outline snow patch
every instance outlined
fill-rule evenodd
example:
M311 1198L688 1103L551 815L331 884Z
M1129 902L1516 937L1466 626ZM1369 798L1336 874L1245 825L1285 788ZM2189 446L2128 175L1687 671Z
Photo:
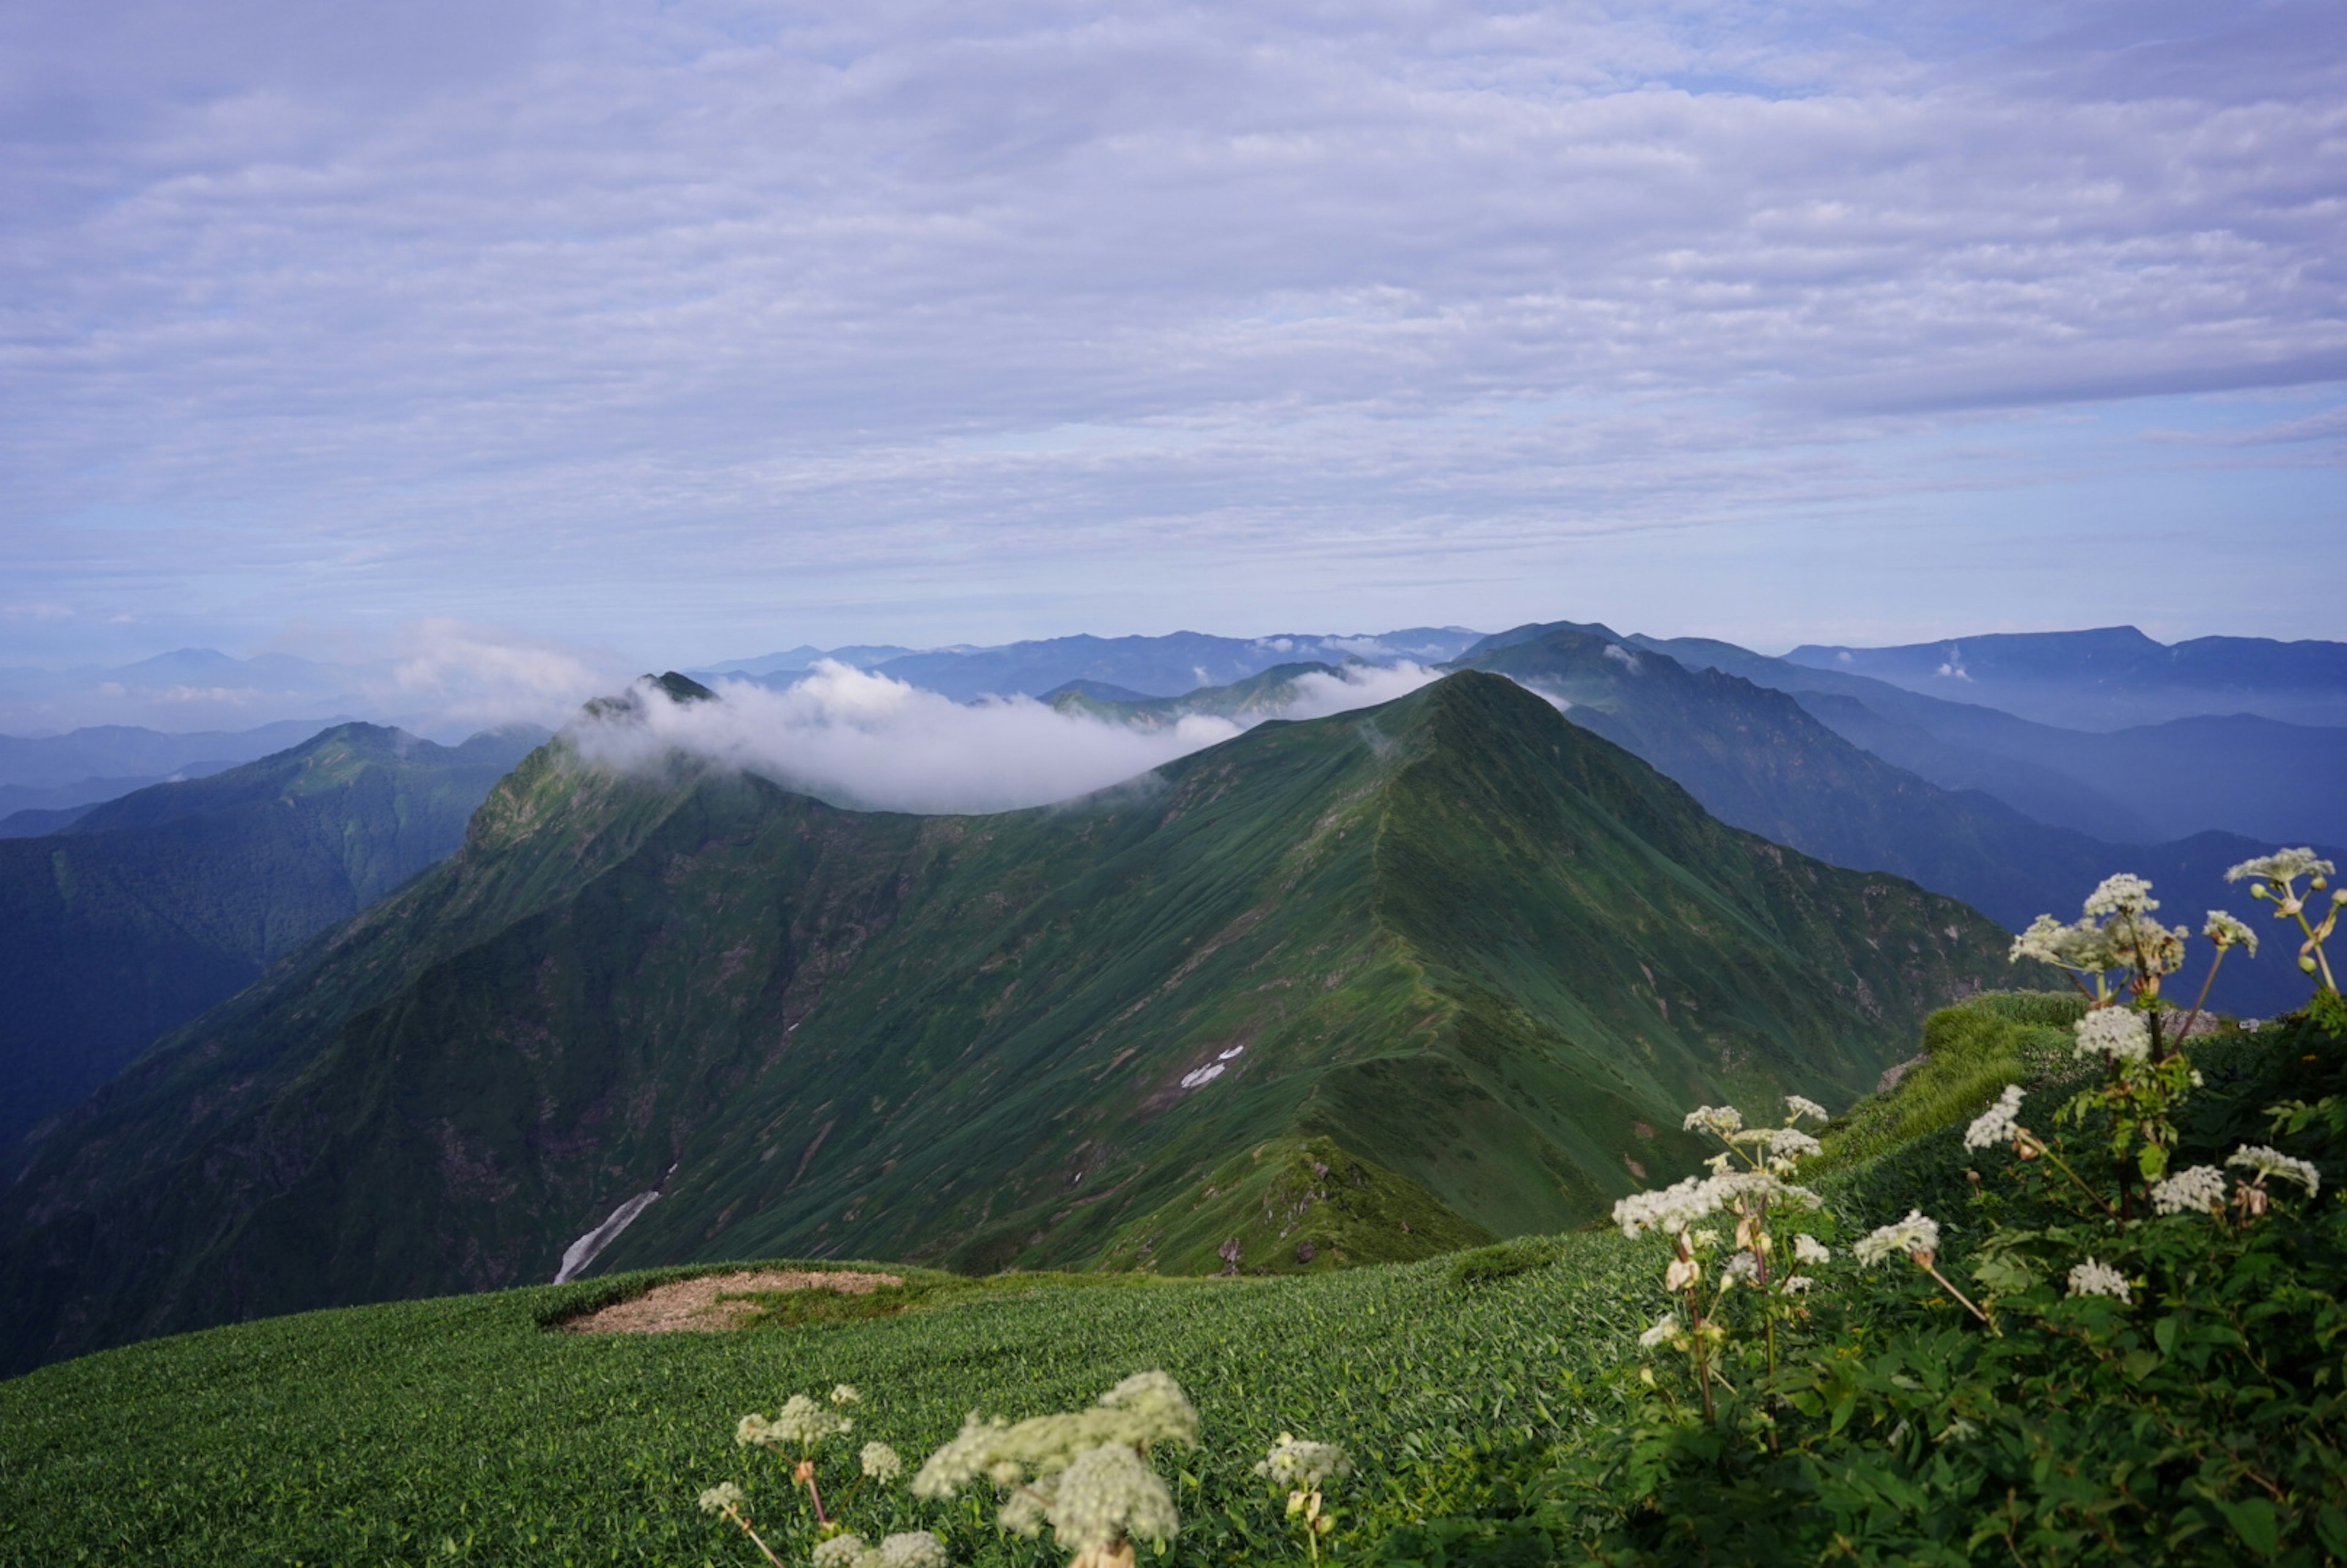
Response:
M573 1242L565 1251L560 1267L551 1283L559 1285L571 1281L646 1208L661 1195L657 1189L637 1194L615 1209L602 1223Z

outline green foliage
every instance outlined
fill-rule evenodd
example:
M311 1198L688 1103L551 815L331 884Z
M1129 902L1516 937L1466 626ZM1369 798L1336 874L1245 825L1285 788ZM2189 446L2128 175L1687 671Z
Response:
M1992 991L1931 1013L1922 1025L1922 1058L1906 1067L1891 1089L1862 1098L1824 1132L1825 1155L1809 1169L1819 1173L1869 1160L1976 1115L2006 1084L2065 1070L2074 1055L2070 1028L2086 1010L2086 999L2075 993Z
M1963 1165L1980 1168L1968 1268L1940 1254L1993 1321L1977 1322L1932 1278L1894 1256L1879 1274L1841 1269L1770 1358L1751 1337L1726 1341L1717 1420L1699 1419L1686 1392L1673 1393L1673 1357L1616 1369L1593 1435L1495 1469L1489 1483L1506 1506L1389 1540L1386 1561L1497 1564L1537 1534L1556 1557L1624 1564L1870 1563L2332 1563L2347 1556L2347 1209L2337 1194L2347 1151L2347 1040L2303 1015L2257 1035L2195 1043L2205 1081L2178 1113L2176 1165L2221 1164L2246 1126L2314 1162L2323 1175L2319 1201L2289 1185L2229 1208L2120 1221L2073 1198L2064 1182L2000 1147L1967 1153L1949 1131L1894 1153L1942 1164L1941 1192L1962 1191ZM2124 1161L2101 1149L2099 1112L2071 1151L2095 1184L2116 1193ZM1870 1179L1878 1165L1844 1173L1841 1200L1877 1218L1899 1212ZM2091 1259L2127 1296L2079 1291L2072 1272ZM2031 1093L2061 1094L2065 1086L2033 1078ZM1439 1556L1414 1544L1445 1534Z
M1557 1237L1532 1236L1517 1238L1459 1254L1450 1260L1450 1276L1455 1285L1476 1286L1510 1278L1553 1265L1566 1255L1567 1249Z
M1163 1367L1188 1390L1204 1418L1204 1448L1163 1461L1184 1523L1164 1564L1304 1561L1304 1550L1253 1467L1281 1430L1341 1440L1355 1455L1335 1550L1356 1556L1399 1521L1481 1508L1491 1455L1542 1450L1590 1418L1580 1386L1618 1358L1635 1317L1624 1306L1645 1262L1609 1235L1557 1237L1558 1266L1460 1292L1444 1260L1281 1278L1098 1281L1010 1276L893 1316L721 1334L579 1337L542 1327L688 1271L274 1318L105 1352L0 1383L0 1563L167 1561L188 1568L254 1563L740 1564L751 1552L732 1526L697 1512L702 1489L738 1483L759 1518L786 1516L795 1505L774 1460L733 1442L738 1417L843 1380L863 1390L856 1437L881 1436L916 1465L976 1408L1013 1418L1082 1406L1135 1368ZM999 1533L990 1499L922 1505L897 1488L866 1492L855 1506L860 1532L937 1529L959 1563L1022 1568L1058 1561L1051 1547Z

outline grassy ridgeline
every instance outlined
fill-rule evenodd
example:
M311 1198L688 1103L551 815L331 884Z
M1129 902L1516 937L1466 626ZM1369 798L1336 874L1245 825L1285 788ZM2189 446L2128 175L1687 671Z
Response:
M1303 1277L1163 1280L1108 1276L980 1292L907 1316L732 1333L586 1337L544 1331L540 1322L675 1274L311 1314L212 1330L96 1355L0 1384L0 1562L341 1563L748 1563L748 1544L694 1509L700 1488L737 1481L763 1520L793 1512L785 1465L733 1443L738 1416L847 1379L866 1391L854 1440L887 1440L917 1462L974 1408L1017 1417L1086 1403L1131 1370L1163 1367L1190 1390L1204 1419L1208 1447L1165 1464L1186 1524L1167 1563L1209 1563L1281 1554L1278 1514L1249 1467L1282 1430L1346 1442L1360 1467L1336 1501L1385 1501L1375 1522L1472 1507L1478 1449L1550 1439L1573 1419L1571 1379L1617 1359L1639 1317L1652 1261L1611 1235L1585 1234L1531 1250L1504 1268L1457 1269L1450 1259ZM1057 1563L1063 1555L995 1531L989 1508L914 1505L899 1487L887 1494L897 1512L858 1513L867 1526L939 1529L960 1563Z

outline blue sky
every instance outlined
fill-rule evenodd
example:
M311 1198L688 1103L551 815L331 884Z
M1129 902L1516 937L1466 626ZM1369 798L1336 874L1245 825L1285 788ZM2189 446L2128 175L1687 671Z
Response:
M987 642L1068 632L1339 630L1571 617L1774 647L2133 621L2157 635L2347 636L2347 11L2334 4L1463 5L619 3L18 0L0 12L0 662L122 660L188 643L328 655L391 645L424 621L680 666L807 641Z

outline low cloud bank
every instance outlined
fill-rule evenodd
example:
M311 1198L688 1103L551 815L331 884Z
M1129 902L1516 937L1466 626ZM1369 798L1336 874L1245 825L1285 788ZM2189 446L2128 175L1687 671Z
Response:
M928 814L996 812L1051 804L1106 788L1242 733L1243 726L1222 718L1191 715L1167 729L1142 730L1082 713L1065 713L1024 696L965 704L894 679L825 660L805 680L782 692L733 681L718 684L719 701L679 703L643 682L626 716L583 721L574 729L583 755L609 765L639 765L678 749L750 772L845 806ZM1405 665L1352 668L1338 675L1308 674L1297 682L1295 700L1275 717L1314 718L1390 701L1437 678L1435 671Z

